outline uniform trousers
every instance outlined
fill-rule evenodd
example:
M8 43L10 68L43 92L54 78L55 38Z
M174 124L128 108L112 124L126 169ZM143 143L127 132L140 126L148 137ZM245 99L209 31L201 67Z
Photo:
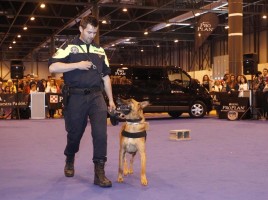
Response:
M104 163L107 159L107 105L105 102L102 92L98 91L86 95L82 94L71 94L68 98L68 103L64 110L65 127L67 132L67 144L64 153L68 158L68 156L73 157L79 150L80 142L83 135L87 126L88 120L90 120L91 128L91 132L93 144L93 162L104 161Z

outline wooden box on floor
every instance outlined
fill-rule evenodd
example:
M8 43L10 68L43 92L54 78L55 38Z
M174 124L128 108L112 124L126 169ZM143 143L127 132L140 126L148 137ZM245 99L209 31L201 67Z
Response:
M31 111L31 119L44 119L46 118L45 109L45 93L43 92L39 92L35 93L32 93L31 96L31 105L30 103Z
M188 140L192 139L190 137L190 130L184 129L182 130L170 130L170 132L169 139L171 140L175 140L179 141L184 140Z

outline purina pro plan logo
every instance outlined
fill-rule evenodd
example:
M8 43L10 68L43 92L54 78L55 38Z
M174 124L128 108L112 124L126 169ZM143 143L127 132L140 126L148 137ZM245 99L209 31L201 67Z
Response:
M50 103L58 103L59 101L59 99L58 95L50 95Z

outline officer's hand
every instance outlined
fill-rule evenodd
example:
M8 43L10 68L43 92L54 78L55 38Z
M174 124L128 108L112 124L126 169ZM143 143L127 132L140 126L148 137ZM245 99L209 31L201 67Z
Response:
M82 70L88 70L92 67L93 63L90 61L80 61L79 64L79 69Z
M111 111L116 109L116 105L115 105L114 101L109 101L109 105L108 108L109 112L113 112Z

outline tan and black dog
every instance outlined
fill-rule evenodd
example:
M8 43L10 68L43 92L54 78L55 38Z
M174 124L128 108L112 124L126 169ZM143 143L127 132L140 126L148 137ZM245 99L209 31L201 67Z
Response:
M117 111L121 112L125 115L126 122L122 126L120 134L120 140L119 161L118 182L123 182L123 175L125 176L129 174L133 174L133 167L134 157L138 151L140 153L141 163L141 184L145 186L149 183L148 182L146 176L146 150L145 146L146 136L146 130L148 130L148 124L145 119L143 112L143 108L150 104L148 101L138 102L133 99L124 100L120 98L118 104L126 106L120 111L120 105ZM131 158L128 166L126 157L126 153L131 154Z

